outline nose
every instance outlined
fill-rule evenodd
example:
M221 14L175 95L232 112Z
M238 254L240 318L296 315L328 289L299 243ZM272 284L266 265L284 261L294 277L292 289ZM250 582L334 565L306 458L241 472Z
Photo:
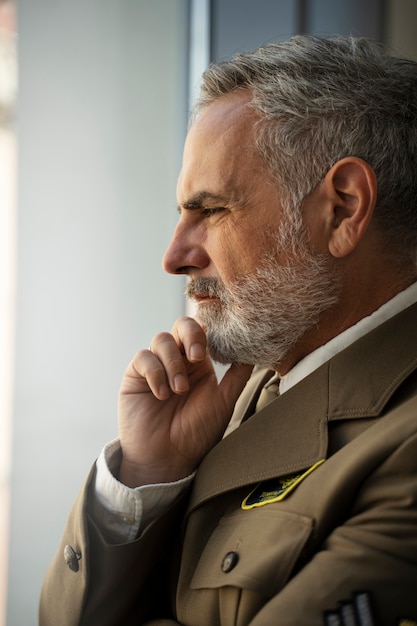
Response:
M199 242L198 233L192 229L188 228L180 222L176 228L170 243L163 257L162 264L165 271L171 274L188 274L197 269L204 269L209 265L210 259L201 241Z

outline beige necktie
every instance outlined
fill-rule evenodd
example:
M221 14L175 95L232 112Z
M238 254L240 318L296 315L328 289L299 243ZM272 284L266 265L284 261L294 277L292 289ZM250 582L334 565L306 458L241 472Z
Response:
M262 390L258 399L256 406L256 413L262 409L279 396L279 380L274 377L274 378L265 385Z

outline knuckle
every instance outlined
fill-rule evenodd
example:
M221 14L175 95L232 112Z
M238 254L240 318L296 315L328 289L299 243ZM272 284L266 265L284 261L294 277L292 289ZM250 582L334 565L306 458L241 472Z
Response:
M159 370L163 369L160 362L150 350L142 349L137 352L132 362L132 365L135 371L142 373L151 372L156 372Z
M142 350L137 351L133 359L134 362L137 362L145 360L149 357L149 350L144 349L140 349Z
M156 334L153 338L151 344L151 350L155 350L159 346L165 344L173 343L174 342L174 338L173 337L170 333L164 331Z
M166 356L164 363L167 370L171 372L184 372L185 370L184 358L180 355L171 354Z

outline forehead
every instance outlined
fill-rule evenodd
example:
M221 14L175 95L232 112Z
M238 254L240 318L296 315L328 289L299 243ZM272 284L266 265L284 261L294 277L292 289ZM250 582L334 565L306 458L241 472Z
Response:
M264 171L264 166L255 149L254 132L255 126L260 116L250 106L251 95L248 90L223 96L211 103L199 116L190 129L185 142L183 164L178 185L179 197L196 192L200 186L209 184L214 192L225 187L238 184L245 176Z
M207 107L202 110L194 122L189 133L190 138L194 133L209 132L214 132L228 129L239 133L252 127L258 115L251 106L252 96L251 92L247 89L226 94L214 100Z

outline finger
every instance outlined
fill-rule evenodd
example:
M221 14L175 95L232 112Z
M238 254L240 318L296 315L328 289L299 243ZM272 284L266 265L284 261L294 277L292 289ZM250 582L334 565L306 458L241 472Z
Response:
M125 395L129 394L140 393L151 391L155 397L161 400L167 400L171 394L165 369L159 359L149 350L140 350L132 360L127 369L121 384L120 393Z
M204 360L207 354L207 342L205 333L203 329L195 319L188 317L182 317L176 321L172 329L172 333L181 349L183 350L186 357L189 362L194 363L200 362Z
M184 356L182 350L182 346L178 344L173 335L165 332L156 335L153 339L151 345L151 351L163 367L169 386L174 393L179 394L185 393L189 388L188 378Z

